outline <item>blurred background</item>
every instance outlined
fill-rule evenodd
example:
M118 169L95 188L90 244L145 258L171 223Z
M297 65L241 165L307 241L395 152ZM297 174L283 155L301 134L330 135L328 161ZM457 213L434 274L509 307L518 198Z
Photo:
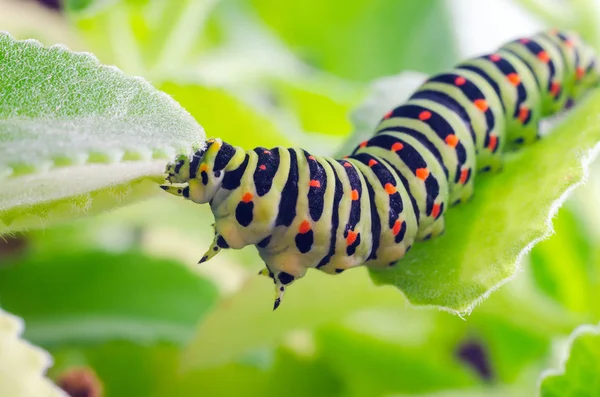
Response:
M571 331L581 323L597 323L600 319L596 289L600 286L600 178L594 177L563 206L554 222L557 234L537 246L523 261L521 273L463 319L442 311L411 308L397 289L374 286L364 268L333 277L313 271L286 296L284 307L272 313L272 283L256 274L263 264L253 248L223 253L201 267L195 265L212 240L212 216L207 208L163 195L100 215L0 240L0 303L5 310L25 318L27 339L51 352L56 361L49 375L74 396L384 396L432 395L439 396L533 396L540 371L558 365L558 352ZM352 133L351 112L364 99L373 80L407 71L436 73L467 57L484 53L513 38L528 35L549 26L574 29L600 50L600 2L592 0L418 0L285 0L0 0L0 28L19 38L35 38L48 45L62 43L75 50L94 52L103 63L116 65L130 75L142 76L177 100L212 135L249 149L256 146L299 145L321 154L333 154Z

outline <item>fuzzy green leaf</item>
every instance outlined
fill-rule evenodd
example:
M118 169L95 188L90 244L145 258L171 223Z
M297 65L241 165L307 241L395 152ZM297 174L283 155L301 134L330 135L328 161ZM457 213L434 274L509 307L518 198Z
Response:
M487 175L476 175L475 195L470 201L450 209L446 216L446 233L441 237L416 244L412 251L393 269L371 272L376 283L396 285L414 305L434 305L453 312L469 312L475 304L513 276L518 271L520 258L537 242L548 237L552 231L551 220L569 192L583 181L590 162L596 155L596 146L600 139L600 115L597 110L600 106L600 93L594 93L571 112L558 127L540 141L515 153L506 156L503 172ZM394 93L380 102L366 101L376 120L388 109L398 104ZM375 124L368 127L358 124L354 138L371 136Z
M112 254L93 250L68 252L64 250L58 253L46 252L33 253L21 258L3 261L4 266L0 270L0 302L4 308L23 317L28 326L24 337L42 346L61 345L68 343L95 343L116 339L124 339L138 341L151 341L162 340L180 344L186 342L195 332L196 324L215 302L217 295L215 287L209 282L196 276L190 270L174 261L159 259L137 253Z
M147 185L130 183L149 177L155 178L161 175L167 160L177 153L187 152L193 147L201 146L204 138L203 130L190 115L171 98L140 78L127 77L116 68L101 65L91 54L73 53L61 46L45 47L35 41L17 41L7 34L0 34L0 137L0 235L7 232L41 225L46 222L101 208L107 208L130 200L137 195L148 195ZM57 204L63 204L66 199L74 211L55 211ZM101 199L99 204L90 199Z
M27 397L33 396L44 397L67 397L65 393L44 377L45 372L52 364L52 359L48 353L28 343L20 338L24 325L21 319L7 313L0 309L0 396Z
M600 325L597 326L582 326L576 329L571 336L569 346L560 370L552 370L548 371L542 375L540 385L540 397L590 397L600 395Z

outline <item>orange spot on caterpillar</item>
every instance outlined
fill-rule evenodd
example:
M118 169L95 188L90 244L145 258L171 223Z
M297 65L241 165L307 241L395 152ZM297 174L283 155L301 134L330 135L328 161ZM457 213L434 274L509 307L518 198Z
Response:
M267 150L264 150L263 153L266 154L271 154L271 151Z
M395 194L397 191L396 187L390 183L386 183L384 187L385 191L390 195Z
M568 39L564 41L565 45L569 48L573 48L575 45L574 41L572 39Z
M300 225L298 231L300 234L304 234L309 232L311 229L311 225L309 221L308 220L304 220Z
M527 107L523 106L520 109L518 119L524 124L529 116L529 114L530 110Z
M441 205L437 203L436 202L433 206L431 214L431 217L435 219L437 218L439 214L441 209Z
M351 197L352 201L355 201L359 199L359 194L357 190L355 189L354 188L351 192Z
M321 186L320 182L317 180L311 180L310 183L310 187L320 188Z
M427 179L430 173L428 169L426 168L419 168L415 171L415 175L420 179L424 181Z
M316 160L314 156L310 155L309 157L308 155L308 159L311 160Z
M490 151L494 151L496 148L498 141L498 137L495 135L490 135L490 139L488 147Z
M554 28L550 29L549 33L553 35L557 35L559 33L558 29Z
M369 161L368 166L371 167L372 167L378 164L378 162L376 160L372 159L370 160Z
M583 67L577 67L576 72L576 74L577 80L581 80L584 76L585 75L585 71Z
M403 145L402 143L398 142L397 142L393 144L391 148L392 151L395 152L402 150L404 146Z
M346 238L346 242L348 246L352 245L356 240L358 236L358 233L353 231L349 230Z
M392 231L395 236L398 235L401 229L403 222L399 220L396 220L392 229Z
M541 51L537 54L537 58L544 63L549 63L550 59L550 58L549 54L545 51Z
M364 141L360 143L359 147L362 148L366 147L367 145L367 141Z
M511 73L506 76L510 83L514 86L518 86L521 84L521 80L519 75L516 73Z
M348 168L352 168L352 164L348 162L344 162L344 167Z
M201 172L206 172L208 169L209 168L207 164L201 164L200 169Z
M451 147L453 148L456 147L459 141L457 136L453 134L449 134L445 139L446 144Z
M461 172L460 178L459 182L462 184L465 184L468 176L468 169L463 169Z
M263 165L261 165L258 167L259 169L264 171L265 169L266 171L266 167L263 163Z
M349 155L346 155L342 157L345 159L349 158Z
M559 92L561 87L559 82L553 81L551 85L550 92L553 97L555 97L557 96Z
M497 62L501 60L502 59L500 55L496 54L493 54L489 56L489 59L494 62Z
M530 39L526 38L522 38L519 40L522 44L526 44L530 42Z
M484 99L477 99L473 102L476 107L483 112L485 112L488 110L489 106L486 100Z
M432 115L431 112L427 111L423 111L419 114L418 118L422 121L425 121L431 118Z
M454 82L456 86L461 86L465 84L466 83L466 79L464 77L460 76L456 78Z
M393 114L393 110L388 111L384 116L383 119L389 119Z
M242 202L247 203L253 200L253 194L249 192L246 192L242 197Z

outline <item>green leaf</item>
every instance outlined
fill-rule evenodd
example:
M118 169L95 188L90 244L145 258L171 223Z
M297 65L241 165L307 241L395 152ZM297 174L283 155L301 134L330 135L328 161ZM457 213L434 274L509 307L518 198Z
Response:
M226 90L219 88L204 87L196 84L181 84L166 82L159 88L171 95L198 120L202 120L203 125L211 136L220 138L232 144L244 147L249 150L258 146L272 147L279 145L290 145L293 141L280 131L269 115L260 113L258 109L244 102Z
M177 153L183 153L201 145L205 136L201 126L169 96L155 89L143 79L128 77L114 67L102 66L92 55L72 52L60 46L45 48L35 41L17 41L7 34L0 34L0 71L2 75L0 109L0 234L43 224L93 210L109 208L149 193L148 184L143 183L146 178L160 178L167 160ZM61 207L71 207L71 212Z
M380 76L393 74L406 69L413 69L431 73L451 65L455 58L453 35L445 2L437 0L427 0L418 2L387 0L357 0L349 2L325 2L318 0L294 0L275 2L268 0L252 0L251 3L262 20L305 61L319 69L327 71L349 79L367 81Z
M470 201L450 209L446 216L446 233L441 237L416 244L412 251L393 269L372 272L372 277L379 284L390 284L400 289L414 305L432 305L457 313L471 312L475 304L511 278L518 271L520 258L536 243L550 236L552 230L550 221L571 190L582 183L590 163L597 154L596 146L600 138L600 128L597 109L600 105L600 93L595 92L572 111L555 130L538 142L510 155L505 155L505 163L502 172L488 175L477 175L474 196ZM396 104L390 102L389 109Z
M52 359L48 353L36 347L21 339L24 326L23 321L19 318L9 314L0 309L0 396L23 397L35 396L44 397L66 397L65 393L58 388L44 376L46 371L52 364Z
M114 254L99 251L71 252L66 249L58 253L40 251L9 261L0 269L0 302L2 306L23 317L28 325L25 335L28 339L43 346L79 343L89 344L115 339L128 339L136 341L147 341L165 340L174 343L185 343L195 332L196 323L207 313L216 300L217 293L213 285L195 275L187 268L171 260L159 259L133 252Z
M550 370L542 374L540 381L540 397L590 397L600 395L600 346L600 325L596 326L585 325L578 328L571 335L568 348L560 370Z

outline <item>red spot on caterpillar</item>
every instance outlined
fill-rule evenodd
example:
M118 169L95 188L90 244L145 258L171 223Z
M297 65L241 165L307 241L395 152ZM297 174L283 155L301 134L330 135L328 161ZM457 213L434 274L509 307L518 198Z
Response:
M431 118L432 115L431 112L427 111L422 111L418 116L421 121L425 121Z
M298 231L300 234L304 234L309 232L311 230L311 226L309 221L305 220L300 224Z
M368 166L371 167L372 167L378 164L378 162L376 160L372 159L370 161L369 159Z
M436 219L440 213L441 208L440 204L436 203L433 206L432 210L431 215L432 218Z
M393 110L388 111L384 116L383 119L389 119L393 114Z
M271 151L267 150L264 150L263 153L266 154L271 154Z
M493 54L489 56L489 59L494 62L497 62L501 60L502 59L500 55L496 54Z
M576 74L577 80L581 80L584 76L585 75L585 71L583 67L577 67L576 72Z
M453 148L456 147L459 141L457 136L453 134L448 134L450 135L446 136L445 141L447 145Z
M353 231L351 231L349 230L346 238L346 242L348 246L352 245L356 240L358 236L358 233Z
M311 180L310 183L310 187L320 188L321 186L320 182L317 180Z
M427 179L430 173L428 169L426 168L418 168L417 170L416 168L415 174L418 178L424 181Z
M460 76L456 78L454 82L456 86L461 86L465 84L466 83L466 79L464 77Z
M253 200L253 194L249 192L248 192L244 194L241 200L243 201L241 202L247 203Z
M496 148L498 141L498 137L495 135L490 135L490 139L488 147L490 151L494 151Z
M526 44L530 42L530 39L526 38L523 38L519 40L522 44Z
M550 92L553 97L555 97L557 96L559 92L561 87L559 82L553 81L550 88Z
M344 162L343 166L347 168L352 168L352 164L348 162Z
M537 58L544 63L548 63L550 62L550 58L549 54L545 51L541 51L537 53Z
M391 148L392 151L395 152L402 150L404 146L403 145L402 143L398 142L397 142L393 144Z
M512 85L515 86L515 87L520 85L521 84L521 80L519 75L516 73L511 73L507 75L507 78Z
M459 182L462 184L465 184L468 176L469 170L467 169L463 169L461 172L460 178Z
M522 106L520 109L518 117L521 122L524 124L529 116L529 114L530 110L525 106Z
M351 192L351 197L352 201L355 201L359 199L359 194L357 190L355 189L354 188Z
M362 148L366 147L367 145L367 141L364 141L360 143L359 147Z
M485 112L488 110L489 106L486 100L484 99L477 99L473 102L476 107L483 112Z
M568 39L564 41L565 45L569 48L573 48L575 45L574 41L570 39Z
M349 158L349 155L346 155L342 157L345 159Z
M403 222L399 220L396 220L392 229L393 234L396 236L400 232Z
M310 160L316 160L314 156L311 155L307 158Z
M390 183L386 183L384 187L386 192L390 195L395 194L397 191L396 187Z
M263 171L266 170L266 166L263 164L264 165L260 165L258 168Z

